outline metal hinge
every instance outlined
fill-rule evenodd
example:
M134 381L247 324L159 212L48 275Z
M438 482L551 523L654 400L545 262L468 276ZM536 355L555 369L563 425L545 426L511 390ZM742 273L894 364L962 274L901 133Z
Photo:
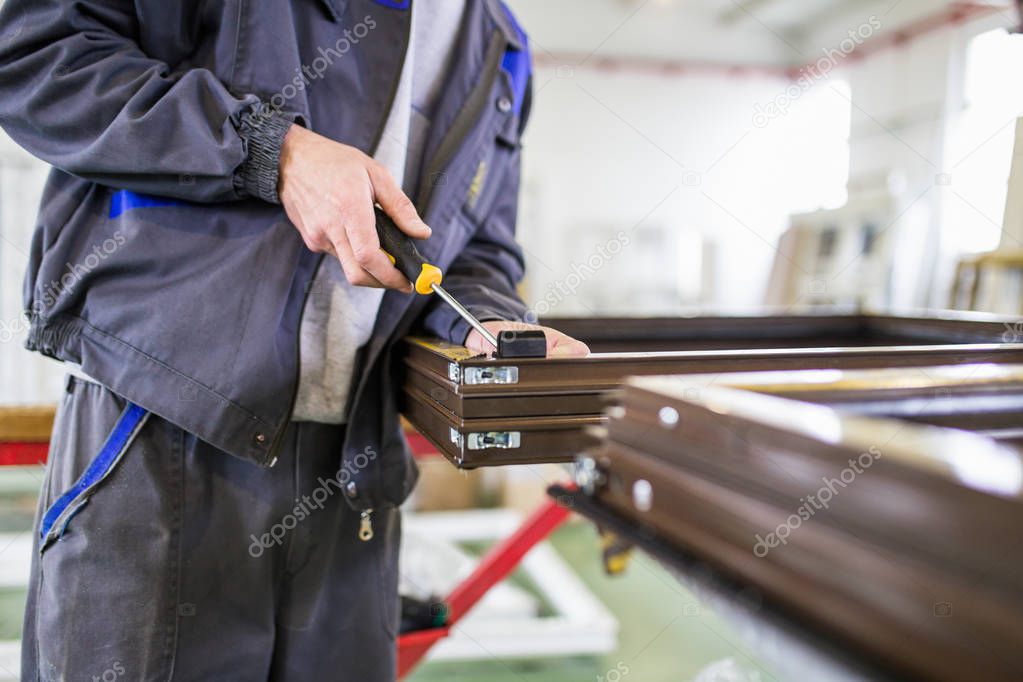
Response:
M497 384L513 384L518 382L518 368L514 366L488 367L467 367L463 370L457 363L449 363L447 374L450 381L472 385Z
M463 371L463 384L468 385L501 384L514 384L518 382L519 371L517 366L503 366L499 367L466 367Z
M480 432L467 434L467 444L469 450L480 450L493 448L502 449L514 449L520 447L521 439L520 432L513 431L507 432L491 431L493 432Z

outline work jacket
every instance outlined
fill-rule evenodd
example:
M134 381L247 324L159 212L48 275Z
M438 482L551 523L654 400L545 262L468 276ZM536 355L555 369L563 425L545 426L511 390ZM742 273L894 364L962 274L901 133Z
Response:
M6 0L0 7L0 124L16 142L54 167L46 185L31 248L24 294L29 323L28 348L73 363L114 392L230 454L272 467L290 417L298 384L299 326L306 296L324 256L310 252L278 203L277 176L281 141L292 122L371 154L379 141L402 70L411 24L411 0ZM413 199L434 234L418 246L425 256L443 269L445 288L481 319L518 319L526 310L514 290L523 273L523 257L514 240L519 178L519 137L528 113L530 71L526 37L501 2L468 0L464 20L427 139ZM384 295L371 340L359 352L339 468L344 467L348 502L360 510L401 503L415 482L415 469L400 431L397 401L400 375L391 350L415 327L461 344L469 328L437 298L391 291Z

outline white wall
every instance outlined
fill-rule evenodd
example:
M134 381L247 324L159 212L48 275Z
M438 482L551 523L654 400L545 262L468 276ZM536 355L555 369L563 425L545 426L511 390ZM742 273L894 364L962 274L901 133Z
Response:
M941 187L945 163L944 145L952 52L948 32L942 31L918 40L908 49L891 49L871 57L851 70L850 81L855 103L851 142L851 194L856 197L876 195L884 189L894 195L892 219L883 227L895 241L893 271L892 304L896 306L946 305L947 292L936 292L933 265L939 248Z
M530 261L526 300L535 304L555 290L572 292L537 305L539 314L670 313L697 305L721 310L750 308L761 303L778 239L791 213L844 202L849 102L827 85L798 96L787 112L759 127L753 123L756 106L775 100L790 85L786 79L766 76L674 76L586 69L562 70L548 68L537 70L533 114L525 140L525 207L519 230ZM620 229L633 236L632 243L596 274L579 280L577 266L587 263ZM702 249L710 259L701 263Z
M0 131L0 340L0 404L24 404L53 402L59 394L62 372L60 364L24 349L27 325L22 315L22 283L42 188L48 167L21 150Z

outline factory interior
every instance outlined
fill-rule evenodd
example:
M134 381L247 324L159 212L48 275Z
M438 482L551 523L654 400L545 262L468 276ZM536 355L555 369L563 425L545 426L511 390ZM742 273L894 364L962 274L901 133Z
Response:
M1017 0L244 0L178 3L0 0L0 680L337 680L358 682L843 682L853 680L1023 680L1023 4ZM318 248L307 231L324 195L302 198L296 132L383 163L393 120L410 82L412 123L404 122L403 186L433 233L411 233L370 169L376 232L404 287L387 284L361 257L350 221ZM344 249L388 288L363 326L327 327L324 384L340 385L346 418L307 428L285 399L306 384L307 324L359 314L370 290L350 272ZM279 593L250 577L310 557L297 576L331 547L348 561L346 578L316 574ZM461 53L442 67L458 74L437 91L427 116L417 109L418 79L445 39ZM231 108L268 99L296 111L270 150L273 125L239 123ZM331 443L325 464L339 479L301 480L303 438ZM357 21L343 51L320 73L323 33ZM396 61L391 110L382 65L396 56L386 31L406 30L407 59ZM331 260L339 283L324 312L320 270ZM417 117L427 122L422 169L411 162ZM239 170L273 156L270 185ZM260 51L284 54L295 20L296 69ZM399 495L387 475L419 468ZM331 375L332 348L348 348L341 374ZM294 494L294 514L268 502ZM232 67L221 42L237 41Z

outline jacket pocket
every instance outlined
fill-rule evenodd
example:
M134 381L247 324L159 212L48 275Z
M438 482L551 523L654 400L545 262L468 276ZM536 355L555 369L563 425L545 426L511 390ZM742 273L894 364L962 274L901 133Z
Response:
M132 403L127 403L100 449L73 485L51 503L44 513L40 523L40 553L44 552L47 547L62 536L72 519L87 503L92 494L108 477L114 471L150 415L146 410Z

